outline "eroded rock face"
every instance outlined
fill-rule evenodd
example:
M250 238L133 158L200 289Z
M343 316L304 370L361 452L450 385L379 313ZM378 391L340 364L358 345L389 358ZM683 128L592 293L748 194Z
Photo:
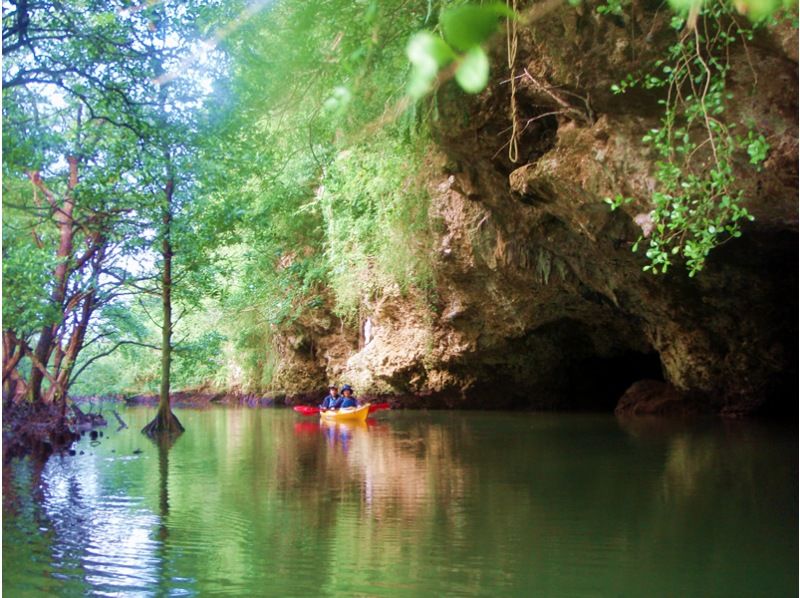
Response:
M327 306L301 315L292 325L289 330L275 338L278 358L272 381L273 388L279 389L279 395L288 395L289 399L320 400L327 394L327 384L332 383L339 383L346 359L354 352L358 350L358 333L333 315L329 303Z
M762 36L747 49L733 49L730 88L737 95L728 108L733 121L755 119L772 147L763 171L755 172L744 162L736 165L756 221L738 238L713 251L703 273L691 280L679 266L663 277L641 271L646 259L629 248L648 226L654 157L640 138L659 121L658 97L648 92L614 97L608 87L653 58L670 34L661 16L634 2L633 18L623 23L566 7L529 31L522 32L517 72L522 72L517 99L527 126L520 137L520 161L513 165L506 155L509 89L497 82L474 101L458 94L443 103L438 152L430 157L432 215L445 223L434 252L438 299L433 307L428 300L389 289L381 300L363 305L362 331L342 332L342 326L318 326L312 335L325 351L325 360L309 351L305 364L289 373L303 371L303 385L331 376L355 385L359 393L418 394L431 405L474 407L595 408L612 410L629 385L641 379L665 380L675 392L690 393L710 410L736 413L787 409L796 402L797 360L797 35L784 28ZM620 193L636 201L611 212L603 199ZM496 81L508 77L497 68Z

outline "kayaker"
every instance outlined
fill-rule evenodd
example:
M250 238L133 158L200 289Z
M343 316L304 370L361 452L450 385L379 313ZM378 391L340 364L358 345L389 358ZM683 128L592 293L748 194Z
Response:
M346 384L342 388L342 392L343 398L339 405L339 408L353 407L357 407L358 403L356 399L353 395L352 387Z
M319 408L323 410L332 409L338 409L343 398L339 395L338 388L334 383L329 386L329 394L325 398Z

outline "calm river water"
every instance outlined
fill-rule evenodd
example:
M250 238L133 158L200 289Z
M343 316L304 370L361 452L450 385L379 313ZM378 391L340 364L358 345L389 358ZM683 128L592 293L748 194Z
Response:
M40 471L25 460L5 471L3 517L3 589L7 596L181 596L185 595L274 596L796 596L798 587L798 445L796 431L756 422L620 422L610 416L497 413L383 412L365 427L321 427L315 418L303 418L288 410L218 408L177 412L187 430L170 449L154 445L138 432L154 414L150 408L120 409L130 428L114 433L113 416L99 443L81 440L76 456L52 457Z

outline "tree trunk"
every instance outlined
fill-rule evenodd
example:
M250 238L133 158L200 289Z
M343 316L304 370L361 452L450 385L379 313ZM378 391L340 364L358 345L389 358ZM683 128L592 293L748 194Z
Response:
M171 291L172 279L171 273L172 259L172 248L170 239L172 210L173 181L169 180L165 188L165 206L162 217L163 230L162 253L163 260L162 281L162 307L163 311L162 332L162 352L161 367L162 373L158 411L155 418L141 431L149 436L157 434L180 434L185 430L171 410L170 401L170 382L172 319Z
M3 372L2 377L4 393L6 392L6 386L21 359L24 350L23 346L24 342L17 339L13 331L7 330L3 330Z
M62 349L60 340L57 348L59 358L55 368L57 383L52 386L48 394L51 402L55 403L61 401L61 416L63 421L66 417L67 393L71 380L72 373L79 354L83 346L86 332L95 307L95 291L91 291L84 297L80 317L75 321L66 350Z
M12 370L9 376L3 383L3 401L5 405L8 402L16 402L21 400L27 395L27 383L19 374L16 370Z
M68 155L69 171L68 189L62 206L58 206L52 194L44 188L38 173L31 173L30 177L33 183L42 190L51 206L55 211L55 219L60 232L59 246L57 252L57 264L54 271L54 286L51 296L52 303L62 309L65 296L69 261L72 256L74 232L73 222L74 199L72 192L78 183L78 157ZM53 351L55 334L58 324L42 327L34 353L39 362L46 368ZM28 390L30 398L34 403L40 401L42 397L41 388L44 377L44 372L37 368L32 368Z

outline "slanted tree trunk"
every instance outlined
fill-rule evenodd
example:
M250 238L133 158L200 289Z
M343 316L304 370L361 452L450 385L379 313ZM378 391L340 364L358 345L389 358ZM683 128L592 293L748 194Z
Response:
M68 189L63 204L59 206L50 192L44 186L37 172L33 172L29 175L31 180L37 188L41 189L55 213L55 219L60 233L59 246L57 252L58 262L54 271L54 285L51 298L53 304L62 309L66 291L69 261L72 257L74 233L73 211L75 206L73 192L78 183L78 158L74 156L68 156L69 172ZM46 369L54 348L54 338L58 323L50 326L46 326L41 330L34 354L39 363ZM42 385L45 375L41 368L33 367L28 388L30 399L35 402L42 400Z
M170 382L172 319L171 291L172 279L171 269L172 263L172 249L170 237L171 228L172 208L173 181L169 180L165 188L165 206L162 217L163 230L162 253L163 262L162 281L162 307L163 311L161 359L162 373L158 411L155 418L141 431L149 436L165 434L169 435L181 433L185 430L170 408Z
M3 391L3 400L10 400L17 395L20 383L24 385L24 381L21 380L16 369L24 353L25 341L17 339L13 331L9 330L3 330L3 373L2 377Z
M49 206L58 232L58 242L55 252L57 262L53 272L53 283L49 299L59 316L56 322L42 326L33 349L28 346L28 339L17 339L13 331L4 332L3 384L5 396L16 396L22 390L33 403L61 403L62 415L66 412L67 395L76 361L84 345L84 340L91 320L97 308L107 300L99 290L102 285L101 277L107 258L106 246L107 240L102 230L110 224L96 213L80 216L74 193L79 182L79 157L70 154L67 158L69 173L66 194L59 200L47 186L37 170L29 172L28 176L33 186L33 201L38 208ZM29 357L32 367L28 382L24 381L18 370L21 357ZM32 231L37 244L41 249L44 243L34 229ZM9 351L15 341L19 347L19 352ZM43 386L45 379L50 384L46 391ZM44 206L41 197L48 202ZM79 109L78 124L81 117Z
M58 344L59 358L55 368L57 383L52 386L49 392L50 401L54 403L60 401L62 418L66 418L67 393L71 380L72 373L79 354L82 349L87 329L95 307L95 291L89 291L83 299L83 304L79 315L76 315L66 349L62 348L60 339Z

